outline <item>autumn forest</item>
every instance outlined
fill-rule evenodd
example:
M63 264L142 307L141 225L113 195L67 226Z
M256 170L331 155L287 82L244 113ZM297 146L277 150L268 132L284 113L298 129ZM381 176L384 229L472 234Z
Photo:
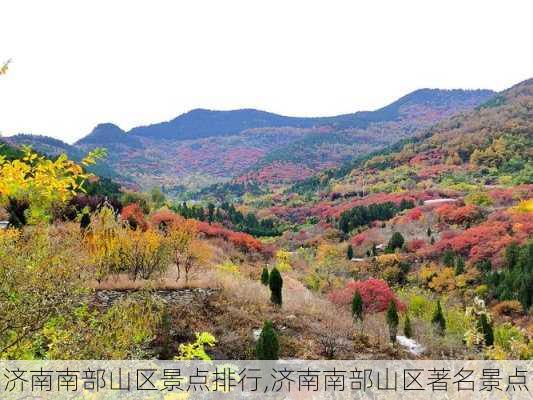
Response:
M533 359L533 83L530 79L497 93L487 90L418 90L379 110L321 118L294 118L249 109L221 112L196 109L171 121L124 131L116 125L100 124L90 134L71 145L49 137L25 134L0 139L0 358L5 359L457 359ZM7 63L0 71L0 79L11 78Z

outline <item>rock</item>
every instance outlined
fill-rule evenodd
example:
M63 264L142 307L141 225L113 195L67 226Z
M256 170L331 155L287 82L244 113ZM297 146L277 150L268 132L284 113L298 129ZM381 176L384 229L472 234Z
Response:
M218 289L212 289L208 288L204 289L201 288L197 289L161 289L155 291L155 296L159 298L163 303L168 304L174 303L176 304L187 305L193 303L197 303L201 304L218 291ZM115 301L126 298L130 296L134 296L141 291L135 290L97 290L94 295L95 302L105 307L110 307Z
M426 348L414 340L405 336L396 336L396 337L398 344L404 347L412 354L416 356L418 356L424 353L425 349Z
M257 342L259 339L260 335L262 331L262 328L257 328L259 329L253 329L252 332L254 340L255 341Z

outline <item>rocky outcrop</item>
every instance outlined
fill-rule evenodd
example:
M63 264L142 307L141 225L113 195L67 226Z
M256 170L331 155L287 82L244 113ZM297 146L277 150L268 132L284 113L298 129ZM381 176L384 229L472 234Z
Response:
M152 294L166 304L177 304L182 305L197 304L201 304L207 301L212 296L219 292L219 289L205 288L193 288L189 289L163 289L151 291ZM142 291L136 289L132 290L95 290L93 302L96 306L105 308L109 307L115 302L122 299L142 293Z

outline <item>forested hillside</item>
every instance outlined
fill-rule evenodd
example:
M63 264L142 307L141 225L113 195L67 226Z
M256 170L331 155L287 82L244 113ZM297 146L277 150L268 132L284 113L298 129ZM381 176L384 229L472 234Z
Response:
M109 150L109 158L100 165L97 173L148 189L155 186L172 195L232 179L247 180L273 184L301 180L321 170L341 165L356 156L374 151L403 138L412 136L443 118L458 112L472 109L491 97L494 93L487 90L449 90L423 89L414 92L379 110L328 117L310 118L288 117L251 109L228 111L193 110L170 121L136 128L126 132L114 124L100 124L88 135L71 145L49 138L39 136L19 135L7 139L16 144L32 144L36 150L51 154L58 154L65 151L74 159L80 159L78 155L101 145Z

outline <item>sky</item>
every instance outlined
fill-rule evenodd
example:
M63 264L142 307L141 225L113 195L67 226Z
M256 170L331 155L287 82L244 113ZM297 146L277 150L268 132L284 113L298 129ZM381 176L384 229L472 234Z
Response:
M4 136L21 132L48 135L71 142L89 133L97 123L112 122L127 130L133 127L168 120L194 108L222 109L255 108L292 116L313 116L332 115L379 108L412 91L421 88L483 88L501 90L533 76L532 25L533 2L521 0L493 1L457 0L323 0L223 0L93 0L84 2L68 0L10 0L0 2L0 62L13 59L8 74L0 77L0 131Z

